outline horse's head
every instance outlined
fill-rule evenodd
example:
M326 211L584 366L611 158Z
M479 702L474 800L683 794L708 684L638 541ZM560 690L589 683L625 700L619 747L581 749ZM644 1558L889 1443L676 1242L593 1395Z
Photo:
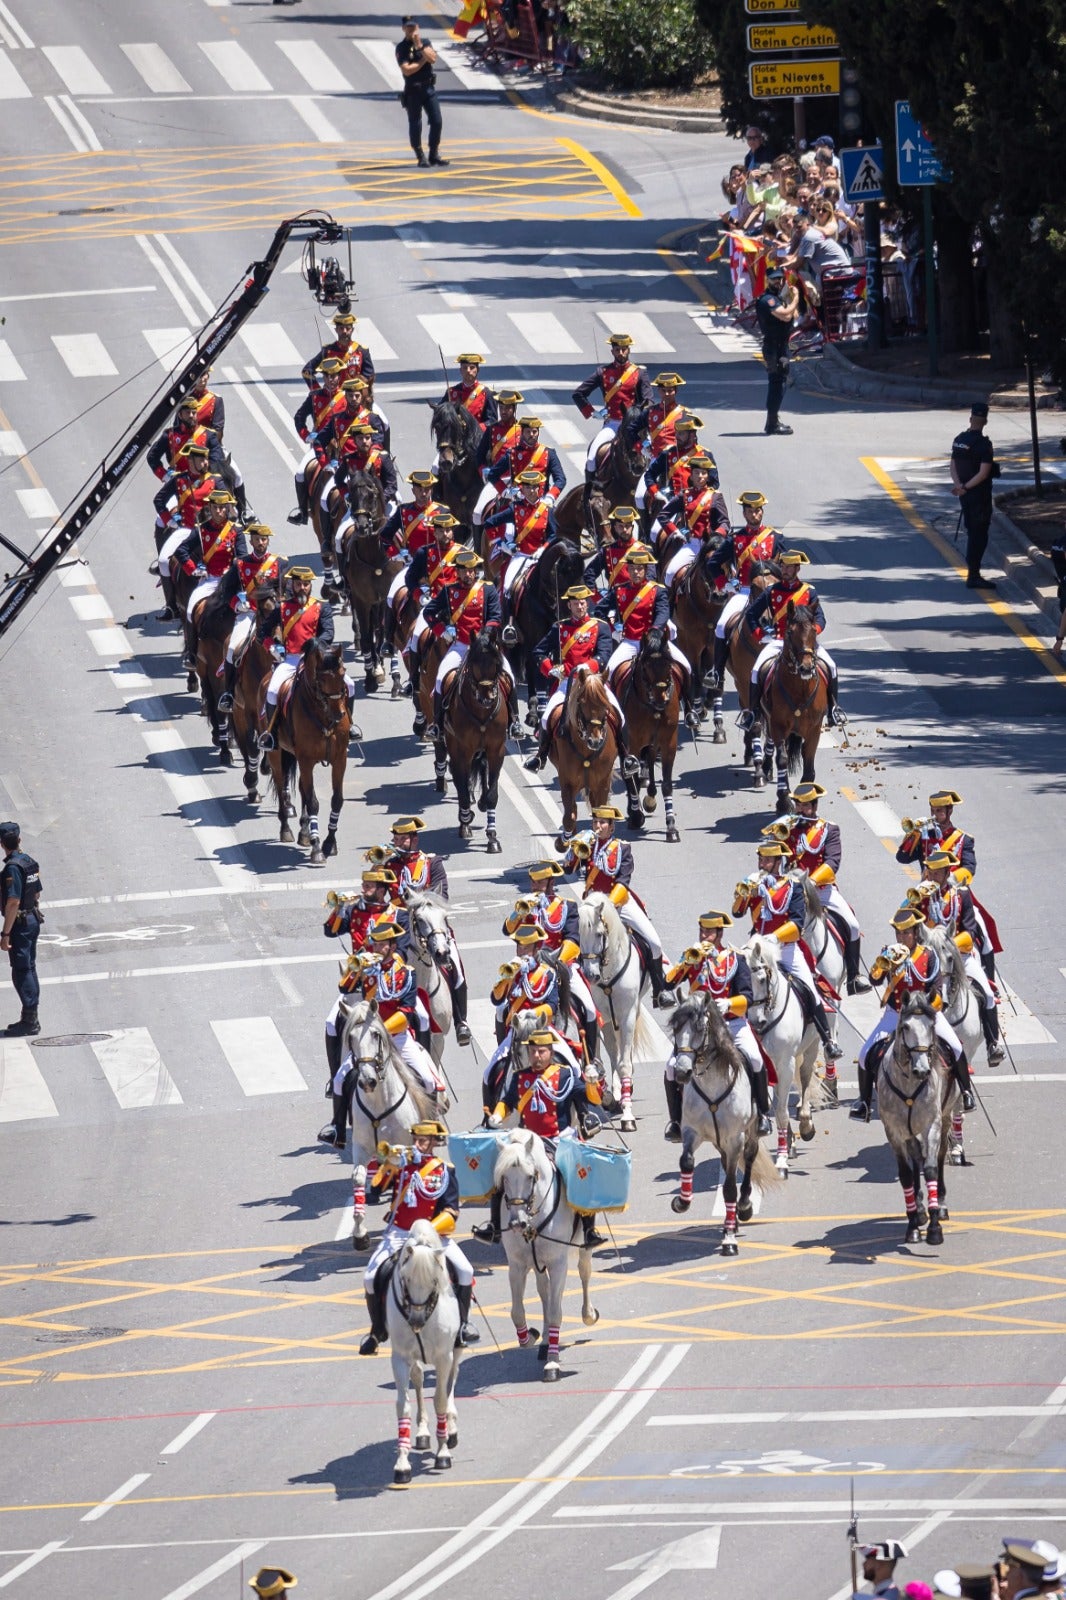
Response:
M469 650L462 671L466 692L478 708L488 713L496 706L501 680L505 673L504 658L497 628L485 628L471 638Z
M646 465L637 423L639 413L632 408L613 438L606 464L606 474L622 481L630 488L635 486L643 475Z
M639 691L643 699L655 711L664 713L670 703L673 692L673 662L665 631L657 628L650 628L641 641L635 669L639 674Z
M344 1044L351 1055L359 1087L364 1092L371 1093L382 1085L391 1061L391 1040L380 1019L376 1005L372 1001L360 1000L348 1007L343 1039Z
M580 963L586 978L595 983L602 978L607 956L609 937L602 896L594 895L578 903Z
M495 1186L508 1213L507 1226L522 1232L528 1239L536 1232L532 1218L537 1208L537 1191L539 1172L537 1153L538 1137L531 1132L515 1129L502 1144L495 1168Z
M808 681L814 678L817 670L817 631L811 611L805 606L795 606L790 600L788 607L782 654L786 665L797 677Z
M777 984L780 946L776 940L755 935L746 948L746 952L752 981L752 1010L765 1010L772 1006Z
M927 1077L931 1071L934 1055L936 1014L926 996L915 993L907 993L901 1006L896 1036L896 1054L901 1064L909 1065L911 1072L918 1077Z
M443 1240L426 1220L420 1218L415 1221L400 1252L396 1270L397 1296L402 1313L411 1328L417 1332L422 1330L433 1314L448 1282Z
M349 475L348 490L349 503L356 537L375 534L385 520L385 498L380 478L373 471L355 470Z
M428 893L409 893L406 898L410 931L419 950L432 961L438 964L448 960L450 945L445 904L438 896Z
M448 470L454 470L474 453L480 434L478 424L466 407L446 397L437 403L429 402L432 406L431 432L436 446L439 466Z
M580 549L568 540L562 539L548 547L554 559L554 584L557 605L567 589L583 580L586 560Z
M708 1007L714 1003L705 991L697 991L681 1002L670 1018L669 1026L673 1041L673 1061L675 1080L683 1085L692 1075L697 1057L705 1050L708 1034Z
M595 757L603 749L607 735L610 707L605 683L601 674L588 663L581 663L574 671L567 703L568 725L587 751L589 757Z

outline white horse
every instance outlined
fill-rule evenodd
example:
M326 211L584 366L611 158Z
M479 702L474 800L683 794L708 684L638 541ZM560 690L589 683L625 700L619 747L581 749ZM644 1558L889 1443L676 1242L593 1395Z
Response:
M942 991L943 1015L958 1036L968 1063L972 1064L976 1052L984 1040L980 1003L965 969L964 957L947 930L941 926L926 930L926 939L938 957L944 980ZM949 1143L949 1160L952 1165L965 1165L963 1117L960 1103L954 1108Z
M413 1224L396 1260L386 1300L386 1317L396 1395L399 1451L393 1477L394 1486L410 1484L411 1412L408 1389L413 1389L416 1403L415 1451L428 1451L431 1447L423 1390L425 1372L432 1368L435 1372L436 1446L433 1467L440 1472L452 1466L451 1453L458 1440L455 1392L460 1356L456 1343L460 1322L459 1309L446 1266L443 1241L430 1224L421 1218Z
M575 1249L582 1290L582 1321L588 1327L600 1320L590 1301L591 1252L581 1244L583 1229L580 1218L566 1197L562 1181L542 1139L531 1131L516 1129L501 1141L494 1176L504 1212L503 1241L508 1264L512 1300L511 1315L520 1347L527 1348L537 1342L538 1330L527 1327L523 1294L530 1269L536 1272L546 1332L546 1344L541 1344L537 1357L545 1362L544 1382L557 1382L560 1376L560 1333L563 1301L571 1254Z
M843 995L846 981L846 965L844 952L817 888L806 873L802 875L801 882L805 900L806 914L802 936L811 955L814 972L822 976L837 995ZM825 1087L828 1098L836 1094L837 1073L835 1060L825 1062ZM831 1037L836 1040L838 1021L838 1010L827 1004L826 1011Z
M758 1115L744 1063L712 996L699 990L686 998L670 1016L669 1024L674 1046L672 1060L676 1081L683 1086L682 1113L682 1152L680 1158L680 1192L670 1203L677 1214L688 1210L692 1202L695 1153L702 1143L711 1143L720 1156L725 1214L720 1251L723 1256L737 1256L738 1221L747 1222L753 1214L752 1186L764 1190L779 1180L779 1174L758 1140ZM738 1192L737 1175L742 1166L743 1174Z
M635 1053L648 1051L653 1039L642 1011L642 1000L649 983L641 968L637 949L615 905L607 895L595 891L579 902L579 965L588 982L604 1020L602 1035L616 1082L615 1091L622 1106L618 1124L622 1131L635 1131L636 1125L632 1104Z
M352 1126L353 1197L354 1210L352 1244L359 1251L369 1247L366 1219L367 1164L376 1157L380 1141L401 1145L409 1140L412 1123L429 1118L439 1118L449 1108L446 1096L434 1101L411 1077L393 1038L386 1029L373 1002L362 1000L342 1007L340 1015L344 1023L341 1046L342 1063L349 1052L353 1061L345 1076L341 1091Z
M948 1219L944 1171L952 1115L960 1094L949 1067L942 1057L935 1031L936 1013L924 995L908 993L904 996L894 1037L886 1039L878 1083L878 1110L889 1143L895 1155L907 1213L906 1243L917 1243L925 1220L921 1203L921 1182L925 1180L928 1209L927 1244L943 1244L942 1222ZM876 1063L866 1062L876 1072Z
M417 975L419 987L428 997L430 1014L435 1025L430 1048L435 1063L439 1064L443 1056L445 1039L453 1025L453 1006L451 990L443 971L444 967L457 961L453 932L448 924L446 902L436 894L408 892L405 899L410 933L410 956ZM463 977L461 964L456 975L459 980Z
M773 1112L778 1131L777 1170L787 1178L793 1141L789 1115L790 1092L795 1081L799 1100L798 1112L800 1137L805 1143L815 1138L814 1110L828 1102L824 1090L814 1072L820 1041L814 1025L806 1021L803 1007L780 967L780 945L775 938L755 935L744 949L751 974L753 999L747 1016L765 1051L773 1063L777 1080L774 1092Z

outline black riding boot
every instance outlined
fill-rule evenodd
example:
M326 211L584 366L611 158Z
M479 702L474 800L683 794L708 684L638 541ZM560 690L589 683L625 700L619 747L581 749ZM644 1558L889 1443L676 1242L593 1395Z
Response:
M998 1013L998 1008L994 1005L989 1007L981 1006L981 1021L989 1066L997 1066L1004 1058L1006 1053L1001 1041Z
M590 1215L583 1215L581 1219L584 1236L584 1248L595 1248L605 1244L609 1241L595 1226L595 1214Z
M230 712L233 708L233 696L236 683L236 665L228 659L224 662L224 674L223 691L217 703L217 707L220 712Z
M479 1331L470 1322L471 1312L472 1285L456 1284L455 1291L460 1317L460 1325L455 1342L455 1347L460 1348L478 1343L480 1339Z
M365 1336L359 1347L359 1355L371 1355L376 1354L380 1344L386 1342L388 1337L383 1300L376 1291L365 1293L365 1299L371 1326L370 1332Z
M840 1059L843 1054L842 1048L833 1041L825 1009L816 989L809 990L802 986L807 1001L811 1020L817 1031L822 1044L826 1061Z
M869 1123L871 1116L871 1110L873 1091L873 1084L868 1068L860 1063L858 1067L858 1081L859 1097L850 1110L849 1115L852 1119Z
M827 673L827 696L826 727L845 726L847 722L847 717L839 708L837 703L838 691L838 682L835 676Z
M664 1138L667 1142L680 1143L682 1138L681 1126L683 1101L683 1087L664 1074L664 1087L669 1119L664 1130Z
M177 601L173 582L169 576L161 573L160 578L164 604L163 609L155 615L155 620L164 622L174 620L178 613Z
M713 653L713 660L708 687L713 690L720 690L724 682L724 676L728 660L729 650L729 641L725 638L720 638L715 634Z
M499 1243L501 1236L501 1209L502 1201L499 1192L494 1190L490 1198L490 1218L488 1223L483 1223L473 1226L471 1230L472 1236L484 1242L493 1243Z
M852 995L869 992L871 985L861 972L861 947L859 938L849 938L845 947L846 980L847 994Z
M417 646L410 652L409 667L414 705L413 731L419 738L426 730L426 721L419 699L421 665L420 652Z
M985 975L990 983L994 984L996 979L995 966L995 954L990 950L988 952L980 954L979 959Z
M459 980L448 967L447 976L452 1001L453 1019L456 1041L460 1046L471 1043L471 1033L467 1019L468 999L468 985L465 979Z
M295 479L295 488L297 499L298 509L288 515L287 521L293 525L306 525L309 519L309 501L308 488L306 482L301 476Z
M233 486L233 493L238 516L242 523L248 521L247 491L243 481Z
M624 720L616 722L612 719L611 726L614 733L618 757L623 778L628 778L637 776L640 770L639 760L633 755L629 747L628 734Z
M952 1050L947 1052L951 1057L951 1068L953 1076L962 1096L962 1107L964 1111L974 1110L975 1100L971 1084L971 1075L968 1061L964 1052L956 1052Z
M748 709L740 714L737 725L745 731L751 728L762 715L761 701L762 695L762 687L761 680L757 680L751 687Z
M592 526L591 499L596 477L595 471L589 471L586 467L582 496L582 514L584 526L591 532L595 531Z
M669 988L661 956L654 956L643 938L630 929L631 936L644 957L645 968L651 984L653 993L653 1005L657 1007L674 1004L675 996L673 990Z
M535 772L543 769L547 762L554 735L553 731L542 725L538 734L538 741L537 748L534 753L525 759L522 766L528 771Z

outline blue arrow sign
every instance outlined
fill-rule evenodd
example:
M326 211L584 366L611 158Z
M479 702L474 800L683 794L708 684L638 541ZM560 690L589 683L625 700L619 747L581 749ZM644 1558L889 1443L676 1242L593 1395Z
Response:
M931 186L949 175L937 156L933 145L921 125L912 114L909 100L895 101L895 115L897 179L900 186Z
M884 151L880 144L861 148L841 149L840 153L844 198L850 203L883 200Z

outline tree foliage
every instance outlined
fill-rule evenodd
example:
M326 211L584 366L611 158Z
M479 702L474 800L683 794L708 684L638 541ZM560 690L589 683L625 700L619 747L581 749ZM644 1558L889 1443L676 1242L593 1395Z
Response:
M570 29L589 67L614 85L624 88L671 87L689 89L700 75L713 65L712 40L696 18L694 0L609 0L568 0L566 9Z

